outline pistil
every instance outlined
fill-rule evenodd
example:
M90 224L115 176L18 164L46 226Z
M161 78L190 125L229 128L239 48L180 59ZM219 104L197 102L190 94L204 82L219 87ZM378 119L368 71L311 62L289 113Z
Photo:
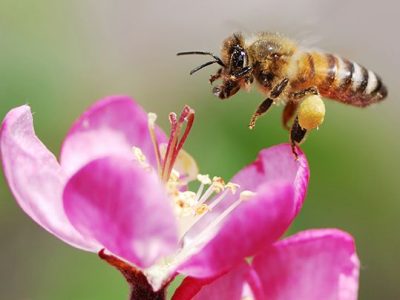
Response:
M189 107L190 106L185 106L182 112L178 121L176 123L176 114L174 118L170 118L171 122L171 136L170 140L168 144L164 162L163 177L164 181L167 181L171 172L177 157L185 142L192 127L194 120L194 110ZM185 123L186 125L183 133L181 137L180 136L182 130Z

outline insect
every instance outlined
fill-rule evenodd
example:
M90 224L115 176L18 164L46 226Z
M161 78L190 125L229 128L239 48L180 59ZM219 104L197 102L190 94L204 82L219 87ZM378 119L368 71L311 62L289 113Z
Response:
M282 125L290 131L290 139L293 153L297 158L296 146L303 142L308 132L323 123L325 112L325 107L321 97L329 98L353 106L364 107L382 100L387 96L387 90L378 75L354 62L336 55L314 50L302 48L294 41L278 34L265 32L246 38L240 33L236 33L225 39L222 45L221 58L209 52L195 51L177 53L177 55L210 55L213 59L193 69L190 75L209 65L217 64L221 67L209 80L210 84L219 79L223 80L220 85L213 88L213 94L222 99L226 99L237 93L240 89L249 90L254 81L266 98L258 107L250 119L249 128L254 128L257 119L268 111L273 104L283 102L285 105L282 116Z

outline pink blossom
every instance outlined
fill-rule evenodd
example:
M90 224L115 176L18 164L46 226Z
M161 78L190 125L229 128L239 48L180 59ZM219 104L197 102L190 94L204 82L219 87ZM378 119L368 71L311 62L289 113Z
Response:
M274 243L256 255L250 265L245 262L240 263L228 272L210 279L202 279L187 277L173 295L173 300L186 300L190 299L197 300L217 299L222 300L240 299L253 300L291 300L299 299L316 300L357 300L359 264L353 240L349 234L335 229L306 230L293 236Z
M218 177L212 178L197 173L197 166L191 156L181 149L193 123L195 112L186 106L180 116L170 114L171 132L169 139L155 124L155 115L146 113L132 99L122 96L114 96L98 102L86 111L74 124L64 140L59 162L35 135L30 108L25 105L11 110L4 119L0 134L1 155L5 175L11 190L20 206L31 218L48 231L68 244L87 251L98 252L106 259L111 257L141 270L155 291L161 288L178 272L192 277L207 278L221 274L242 261L244 257L253 255L278 239L289 226L301 207L307 190L309 171L305 156L300 152L298 160L294 159L289 145L283 144L260 151L257 160L243 169L228 184ZM191 192L187 188L187 183L198 178L198 191Z

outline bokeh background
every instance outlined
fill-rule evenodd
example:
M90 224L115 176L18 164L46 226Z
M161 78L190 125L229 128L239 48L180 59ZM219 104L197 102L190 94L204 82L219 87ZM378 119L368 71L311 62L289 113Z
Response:
M289 134L280 127L281 107L277 107L259 121L255 130L249 131L247 127L249 118L262 97L258 92L240 93L229 101L220 101L211 94L207 76L217 68L210 67L194 76L187 75L190 69L205 61L203 57L176 57L175 52L187 50L207 50L218 52L222 39L234 31L251 32L264 30L281 32L306 44L329 50L355 60L378 72L389 87L389 98L381 104L362 110L326 100L327 114L323 127L311 134L303 147L308 157L312 172L308 196L302 211L290 229L289 234L308 228L337 227L349 232L355 237L361 262L360 299L400 299L399 271L400 263L399 217L400 141L399 135L400 91L398 76L400 68L399 5L397 1L328 1L314 0L292 1L259 0L239 1L174 1L82 0L58 1L0 0L0 118L13 107L28 103L33 109L37 134L51 150L58 154L62 140L70 125L84 109L96 100L110 94L127 94L132 96L149 111L157 112L161 125L167 126L167 112L180 110L185 102L196 109L197 120L186 147L196 158L202 171L230 178L240 168L254 159L260 149L286 141ZM16 204L2 178L0 189L0 299L126 299L127 287L120 274L93 255L69 247L47 233L27 217Z

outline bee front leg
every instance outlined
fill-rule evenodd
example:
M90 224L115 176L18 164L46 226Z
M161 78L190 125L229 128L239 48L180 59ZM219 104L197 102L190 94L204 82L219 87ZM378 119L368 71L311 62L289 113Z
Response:
M217 72L216 74L210 76L209 81L210 85L211 84L216 80L219 79L222 75L222 68L220 68Z
M256 122L259 117L266 113L271 106L274 101L272 100L275 98L279 97L282 93L286 87L289 81L289 79L285 78L275 86L272 90L270 94L271 99L270 97L265 100L260 104L255 112L250 119L249 128L252 129L255 127Z
M256 121L257 119L268 111L271 106L273 102L273 99L269 98L268 98L262 102L258 107L257 109L253 114L250 120L249 127L249 129L253 129L255 127Z
M298 155L298 153L296 151L296 146L300 144L304 141L307 131L307 130L302 128L299 123L298 119L297 115L296 117L290 131L290 139L292 151L297 161Z

